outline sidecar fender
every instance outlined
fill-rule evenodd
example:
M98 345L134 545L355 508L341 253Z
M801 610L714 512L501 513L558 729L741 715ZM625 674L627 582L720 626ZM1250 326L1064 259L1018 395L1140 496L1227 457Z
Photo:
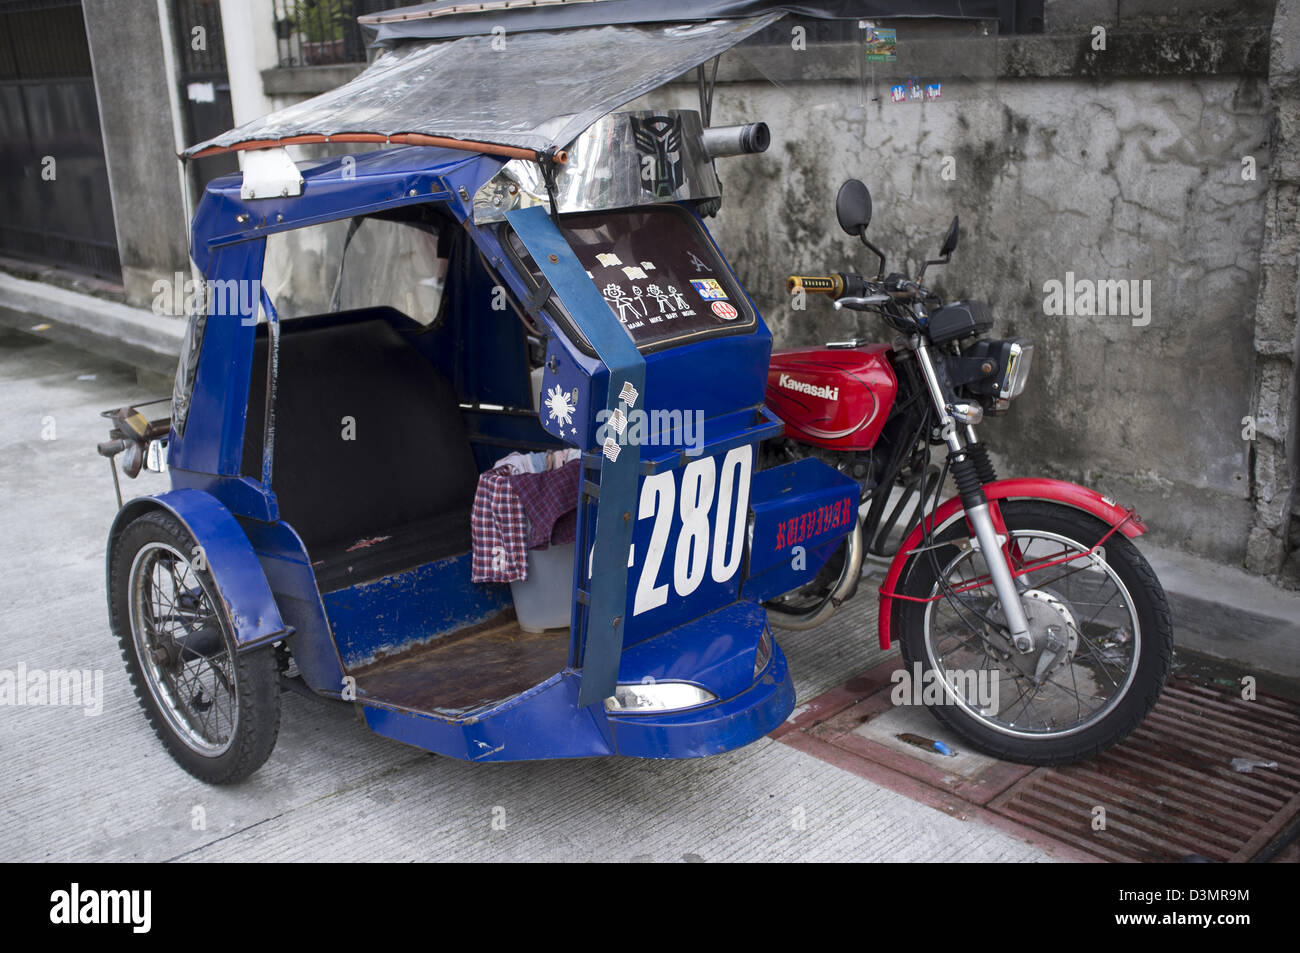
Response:
M237 650L242 652L284 638L288 633L259 561L243 530L229 510L210 494L197 489L179 489L152 496L132 499L119 511L110 530L108 557L110 565L116 539L131 521L153 510L167 511L184 525L196 541L217 593L231 623ZM185 554L192 558L199 554Z
M985 486L983 491L990 502L1012 499L1040 499L1063 504L1092 514L1129 537L1139 536L1146 531L1145 525L1137 514L1092 489L1066 481L1041 478L1022 478L996 481ZM879 590L878 633L880 648L888 650L891 644L892 611L896 589L922 538L922 528L918 524L902 543ZM931 523L934 532L941 530L963 510L959 497L951 497L938 507ZM996 526L1001 529L1001 515L994 506L993 518Z

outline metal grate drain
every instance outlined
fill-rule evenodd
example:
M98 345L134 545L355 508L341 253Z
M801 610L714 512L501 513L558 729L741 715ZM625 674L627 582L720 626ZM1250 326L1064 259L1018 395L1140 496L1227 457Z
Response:
M871 737L864 725L893 717L889 696L890 672L899 663L891 661L800 707L789 723L773 734L780 740L953 815L978 819L1018 833L1066 858L1117 861L1249 861L1291 829L1300 815L1300 703L1262 693L1250 702L1239 697L1240 689L1185 675L1172 677L1155 709L1129 739L1101 756L1076 765L1037 769L984 759L985 764L953 775L950 760L922 751L904 753ZM1277 768L1255 767L1248 774L1233 769L1233 758L1276 763Z
M1185 678L1173 678L1147 721L1120 746L1081 765L1036 770L989 804L991 810L1091 854L1115 861L1176 861L1196 856L1216 861L1249 861L1300 809L1300 705L1266 695L1249 702L1212 685ZM1234 758L1278 763L1276 769L1256 767L1249 773L1238 772L1230 765Z

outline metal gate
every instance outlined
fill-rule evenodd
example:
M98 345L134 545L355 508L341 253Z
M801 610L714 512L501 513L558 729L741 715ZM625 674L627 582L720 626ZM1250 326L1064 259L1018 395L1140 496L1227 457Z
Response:
M0 0L0 199L5 211L0 217L0 254L55 264L120 281L120 263L89 50L80 0Z
M219 0L171 0L171 16L177 60L183 123L187 144L215 137L234 126L233 108L229 83ZM190 162L190 171L196 195L210 179L238 170L238 161L232 153Z

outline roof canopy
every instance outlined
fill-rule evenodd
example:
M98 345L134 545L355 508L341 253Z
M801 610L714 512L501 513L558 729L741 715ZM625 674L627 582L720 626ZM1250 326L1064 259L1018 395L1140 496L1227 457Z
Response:
M387 51L352 81L336 89L248 123L184 150L187 158L229 150L326 141L367 141L462 147L526 158L563 146L605 114L718 55L789 13L829 19L911 16L996 17L997 0L828 0L818 3L784 4L751 0L505 0L469 4L443 1L361 17Z
M562 147L606 113L721 53L780 17L774 13L752 18L676 24L595 26L555 32L532 32L509 36L503 49L494 49L492 36L466 36L447 41L404 44L382 56L348 84L246 124L185 150L186 158L226 149L275 146L286 140L309 141L347 141L347 135L373 134L415 144L453 145L449 140L497 145L536 152Z

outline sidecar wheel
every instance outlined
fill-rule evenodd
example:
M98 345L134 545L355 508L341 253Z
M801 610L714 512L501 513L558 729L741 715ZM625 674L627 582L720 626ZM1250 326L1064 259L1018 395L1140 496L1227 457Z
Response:
M1000 759L1035 765L1069 764L1098 754L1122 740L1142 722L1159 697L1170 667L1173 645L1170 612L1160 581L1135 546L1121 533L1112 534L1094 555L1087 555L1110 527L1083 511L1045 501L1018 500L1001 504L1003 519L1017 545L1024 574L1017 579L1037 650L1023 655L992 635L1001 629L1001 611L978 549L969 545L967 527L961 522L940 534L937 546L915 557L900 592L918 601L900 600L895 630L909 674L919 662L923 676L944 698L929 711L973 747Z
M267 760L278 736L280 713L278 672L271 646L239 654L235 650L231 624L207 569L197 569L192 557L199 547L186 528L170 514L154 510L133 520L115 540L110 557L109 596L110 619L135 693L153 729L174 759L193 776L212 784L230 784L246 778Z

